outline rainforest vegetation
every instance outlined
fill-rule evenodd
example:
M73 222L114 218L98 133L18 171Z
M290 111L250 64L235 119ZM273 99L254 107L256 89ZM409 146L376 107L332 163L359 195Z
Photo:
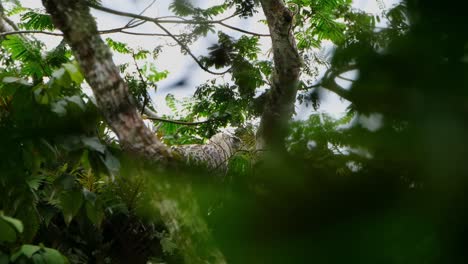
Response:
M468 29L467 13L455 1L405 0L391 4L378 0L379 12L369 13L357 8L351 0L233 0L204 2L187 0L127 1L132 4L144 2L146 9L132 13L106 0L42 0L42 8L30 8L22 0L2 0L0 6L0 263L396 263L464 263L468 238L468 167L464 167L468 156ZM192 63L212 76L191 88L191 96L182 98L172 93L157 101L159 83L172 74L157 57L174 45ZM149 38L155 46L142 48L116 39L116 34ZM335 114L320 110L323 104L332 95L338 104L348 105L346 113ZM104 14L123 24L100 25L96 14ZM233 21L255 22L267 30L258 32L256 27L236 27ZM168 1L170 16L159 16L152 11ZM215 35L217 42L195 50L195 43ZM115 64L116 55L128 58L127 63ZM43 37L61 40L52 47ZM162 101L170 111L158 110ZM152 25L152 32L142 27Z

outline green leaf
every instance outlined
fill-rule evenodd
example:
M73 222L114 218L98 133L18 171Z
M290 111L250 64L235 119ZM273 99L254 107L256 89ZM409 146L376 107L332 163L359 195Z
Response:
M44 105L50 104L49 103L50 99L49 97L49 93L47 93L46 89L45 89L41 86L37 87L35 87L34 93L34 97L37 103Z
M71 76L68 72L64 67L63 67L54 71L51 75L53 78L53 82L50 82L49 87L59 89L57 90L61 90L63 87L67 87L71 86L73 80L72 80ZM56 85L57 83L58 85L58 86Z
M187 16L195 13L195 9L191 3L191 1L189 0L175 0L170 4L169 9L172 11L177 15L182 16Z
M19 24L19 26L25 29L30 30L52 30L55 28L52 22L51 17L47 14L43 14L32 11L22 14L21 19L22 23Z
M119 173L120 169L120 163L119 159L114 156L110 151L106 151L105 157L101 159L111 175L115 175Z
M4 10L5 13L8 17L20 14L31 9L26 8L22 6L19 0L12 0L8 1L11 2L15 5L9 10Z
M54 249L41 246L34 245L30 245L26 244L21 247L17 252L12 255L10 261L14 262L22 256L24 256L29 259L31 259L33 263L38 263L38 264L42 263L49 264L65 264L69 261L58 251Z
M85 106L83 101L81 97L77 95L73 95L75 96L65 97L65 98L67 101L75 104L80 107L81 110L85 110L86 106Z
M46 75L48 67L43 64L43 60L41 55L41 51L42 45L38 42L28 41L18 36L9 36L1 42L1 45L7 49L9 53L10 52L13 59L18 60L24 63L22 70L22 73L28 75L32 75L35 77L40 78Z
M34 254L32 257L32 262L35 264L48 264L45 259L43 255L41 254Z
M45 60L48 65L52 68L57 68L61 66L63 64L69 61L69 53L67 52L66 43L63 39L58 46L57 46L52 50L47 52L45 56Z
M73 63L67 63L63 64L63 68L65 68L73 81L74 82L79 85L80 84L83 82L84 78L76 61Z
M84 198L87 203L89 202L90 203L93 205L95 204L97 197L95 193L90 191L86 189L84 189L83 192Z
M7 76L8 77L4 77L2 81L4 83L17 83L23 85L30 86L31 84L26 80L22 78Z
M72 190L61 195L60 200L60 204L64 218L66 224L68 225L73 219L79 211L83 202L83 195L81 191L82 190Z
M66 115L67 114L66 105L67 107L67 102L65 100L62 100L52 103L51 108L52 111L62 117Z
M46 264L63 264L68 263L68 260L58 251L54 249L50 248L44 248L44 251L46 251L42 254L44 258Z
M34 237L39 229L40 225L40 221L39 217L38 212L33 204L30 204L30 205L26 207L19 211L15 217L21 220L23 224L24 228L24 230L22 236L22 240L25 241L31 241Z
M37 191L41 185L44 181L46 177L43 175L36 175L34 176L33 176L27 180L27 183L29 187L32 191Z
M0 264L8 264L9 262L9 258L10 260L9 256L1 252L0 253Z
M115 41L110 38L106 38L107 45L108 45L111 49L123 54L130 54L132 51L127 45L126 43Z
M146 57L151 53L148 50L138 50L138 52L133 55L136 60L140 60L148 58Z
M158 70L154 64L145 64L143 67L143 72L145 72L146 77L149 81L153 82L157 82L166 78L168 78L167 77L169 73L167 70L159 71Z
M103 155L106 149L105 145L103 145L97 137L82 137L81 140L85 146L87 146L89 149L102 153Z
M13 226L18 233L22 233L24 229L22 222L19 220L11 217L5 216L1 213L0 214L0 219L1 219Z
M13 227L7 222L1 218L0 219L0 243L3 242L15 242L17 238L16 233Z
M52 73L52 77L59 80L60 79L62 79L65 73L66 72L64 68L61 68L57 70Z
M263 79L260 70L252 65L252 64L245 59L241 58L235 60L233 64L232 71L232 77L235 83L239 88L239 92L243 98L253 97L255 94L255 90L263 84Z
M94 225L99 226L104 218L104 212L102 206L99 205L102 205L98 202L93 203L89 201L87 201L85 205L86 213L88 217L88 218Z
M176 100L173 94L168 94L165 99L166 103L166 104L173 112L177 112L176 101Z
M245 18L251 16L258 11L254 8L258 5L259 1L257 0L230 0L228 1L227 2L228 6L232 7L235 6L236 8L236 13L239 13L239 16Z
M40 250L41 250L41 248L40 246L32 245L24 244L26 245L22 245L20 249L15 253L11 256L11 261L13 261L13 262L21 256L23 255L24 256L28 258L31 258L33 255L34 254Z
M223 4L213 6L204 10L203 13L204 16L210 17L218 15L222 13L226 10L227 6L224 2Z

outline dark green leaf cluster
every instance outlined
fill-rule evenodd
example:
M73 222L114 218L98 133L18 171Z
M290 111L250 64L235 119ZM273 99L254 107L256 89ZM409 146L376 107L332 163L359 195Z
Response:
M434 0L408 0L381 16L389 18L389 28L375 30L379 18L349 9L349 1L327 0L323 1L288 1L296 5L296 32L303 53L328 38L338 45L324 84L334 81L341 73L352 70L358 71L346 96L352 105L347 116L337 119L322 113L313 113L307 120L290 122L286 153L268 153L261 155L251 149L255 144L254 129L246 124L260 113L255 103L265 98L256 94L272 73L271 61L258 61L258 38L242 37L236 40L220 32L218 44L212 47L203 63L218 68L231 67L233 84L221 83L215 80L199 86L193 100L181 100L169 95L165 101L176 116L188 121L207 118L214 120L196 127L157 122L157 135L169 144L200 143L225 126L241 127L243 140L247 146L232 159L222 187L194 177L195 168L190 168L190 185L204 202L202 210L224 254L234 263L464 263L466 254L468 170L465 165L467 155L467 49L468 37L464 12L458 5L444 4ZM150 256L157 257L155 262L180 263L175 245L165 227L159 222L161 216L153 203L188 208L183 191L188 189L178 169L176 182L165 180L163 172L153 167L146 171L152 180L136 176L147 168L137 161L123 158L115 136L103 122L92 99L83 92L83 77L63 42L47 53L42 44L19 37L9 37L2 42L0 77L0 252L0 262L17 261L64 263L57 249L73 263L146 263ZM149 64L127 76L126 80L137 101L146 102L148 88L153 88L167 73ZM204 17L219 14L223 7L197 11L188 1L178 1L180 14ZM144 59L150 52L133 50L124 43L109 40L107 44L117 51L133 55L136 60ZM180 228L188 234L196 219L191 208ZM40 16L32 15L24 18L34 30L46 25ZM311 95L303 97L304 102L320 103L319 92L315 90ZM256 7L253 1L230 1L230 5ZM159 200L162 192L176 202Z
M40 82L41 78L51 76L52 72L56 69L63 63L69 61L70 57L70 53L67 50L63 41L55 48L44 53L41 52L43 48L43 44L37 41L31 41L19 36L11 36L0 43L7 53L8 52L12 60L21 63L20 65L12 65L8 69L23 77L30 76L34 79L35 82Z
M131 53L131 50L128 48L126 43L115 41L114 40L110 38L106 38L106 42L109 47L114 50L118 52L123 54L127 54Z
M220 14L224 12L228 6L226 4L222 4L213 6L206 9L199 8L194 6L192 0L175 0L170 4L169 9L177 15L182 16L192 16L195 18L202 18L209 19Z
M259 0L230 0L226 2L229 7L234 7L236 8L236 12L238 13L240 17L244 17L244 18L248 17L253 16L253 14L258 12L256 8L257 8L259 4Z
M174 0L170 5L170 10L173 11L176 15L183 16L190 16L207 18L211 18L224 12L228 8L235 7L237 14L241 17L248 17L253 15L256 11L256 7L258 6L259 2L258 0L230 0L223 4L213 6L206 9L199 8L194 6L192 0Z
M261 87L265 83L263 73L267 73L271 72L266 64L261 62L259 66L254 64L257 59L257 55L260 51L258 42L259 38L254 36L250 37L244 36L237 40L235 40L229 36L219 31L218 35L219 39L217 44L209 47L210 52L208 57L204 57L200 60L208 67L214 66L218 68L231 66L231 72L233 80L237 87L241 97L246 99L254 96L257 88Z
M7 256L14 263L52 263L68 263L56 250L28 244L45 243L61 251L71 263L87 263L95 261L113 261L138 256L147 260L148 255L157 256L162 255L159 240L154 237L162 229L153 224L134 219L133 211L139 203L140 183L129 181L121 177L120 151L114 137L103 123L93 100L82 93L76 86L82 83L83 77L74 63L66 63L53 73L47 83L32 84L26 79L11 76L11 72L1 72L0 95L0 169L1 173L0 188L5 191L0 194L0 208L5 214L21 221L22 225L21 232L8 236L8 244L3 244L3 231L0 240L0 260ZM0 229L6 228L0 218ZM138 249L142 244L145 248L144 252ZM123 227L115 231L115 228L123 223ZM122 252L121 248L126 248L126 253Z
M346 24L341 21L343 15L348 14L351 3L349 0L337 0L317 1L313 0L307 1L299 1L293 0L287 2L294 8L295 16L294 30L298 42L297 45L300 50L320 47L322 40L329 40L336 44L341 44L344 40L344 36L346 29Z
M154 225L131 219L131 211L135 209L141 189L137 183L126 182L121 178L117 178L121 171L119 155L120 151L114 136L103 123L93 98L86 95L82 87L84 79L76 62L70 61L70 53L63 42L51 51L44 51L44 44L21 37L9 37L1 43L7 52L3 51L10 64L2 65L0 72L0 147L0 188L5 191L0 194L1 215L0 220L0 261L8 259L13 263L69 263L56 250L41 246L29 245L43 243L59 250L73 263L84 263L108 261L126 258L121 249L125 247L145 259L162 254L158 240L153 239L157 232ZM145 254L132 246L137 247L141 242L146 246L153 242L156 253L145 249ZM125 221L125 227L120 230L113 230L114 222ZM131 236L138 237L132 245L128 245ZM135 57L144 57L143 53ZM153 227L154 232L148 232Z
M195 8L192 4L192 1L190 0L175 0L171 3L170 8L170 10L174 12L176 14L182 16L186 16L191 15L195 13Z
M51 30L56 29L51 20L51 17L47 14L40 13L35 11L30 11L21 15L21 20L22 22L18 25L22 28L29 30Z

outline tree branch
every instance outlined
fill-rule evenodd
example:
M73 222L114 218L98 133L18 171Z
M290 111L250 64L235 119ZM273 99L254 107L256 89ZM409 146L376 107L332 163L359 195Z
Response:
M160 24L156 22L154 22L155 24L167 34L180 46L187 52L198 65L200 68L209 73L216 75L223 75L229 72L232 69L229 69L223 72L214 72L210 70L202 64L200 60L193 54L189 47L172 34L172 33L163 26Z
M151 9L151 6L153 6L157 0L153 0L150 4L139 13L141 15L145 13L150 7ZM136 20L135 18L131 19L126 25L127 26L131 26Z
M349 81L356 81L354 80L348 79L339 75L343 72L347 72L353 70L355 66L353 65L348 65L339 69L334 69L336 70L329 69L325 72L324 76L320 84L321 87L328 90L349 101L352 102L352 98L351 98L349 90L347 90L338 85L335 79L336 78L340 78Z
M118 28L105 30L98 31L98 33L102 35L109 34L114 34L119 33L131 35L146 36L154 36L167 37L171 37L170 35L159 33L152 33L136 32L126 31L124 27L120 27L122 28ZM58 36L62 37L63 35L62 33L45 31L35 30L21 30L17 31L12 31L0 33L0 37L11 35L33 34L42 34L54 36ZM178 35L173 35L176 36L180 36Z
M147 106L149 100L149 96L145 89L145 94L143 95L144 99L143 103L141 106L137 99L136 101L135 99L136 105L140 108L140 112L143 116L143 114L147 115L142 118L145 119L162 122L182 125L195 126L208 123L213 121L215 120L209 120L197 122L190 122L178 120L171 120L160 117L154 112L150 110ZM135 54L132 54L132 57L138 74L141 81L144 85L146 87L148 87L148 84L144 77L135 57Z
M61 33L50 32L46 31L34 30L21 30L17 31L11 31L0 33L0 37L2 37L10 35L14 35L31 34L42 34L56 36L63 36L63 34Z
M267 34L262 34L244 30L224 23L227 20L236 15L233 15L219 20L205 21L201 21L189 20L181 17L173 16L169 16L177 19L166 19L166 17L153 18L141 15L137 15L137 14L120 11L105 7L89 3L89 6L95 9L112 14L122 16L134 18L160 24L196 24L218 24L233 30L242 32L244 33L262 37L267 37L271 35Z
M349 91L345 89L340 86L333 80L332 80L325 83L320 83L319 86L321 88L328 90L349 101L351 101L351 99Z
M22 34L42 34L54 36L63 36L63 34L58 32L54 32L38 30L16 30L14 31L9 31L0 33L0 37L11 35ZM105 34L120 33L130 34L134 32L126 32L123 30L133 28L141 25L147 22L148 21L140 21L142 22L135 23L131 25L127 25L122 27L111 29L98 31L100 35L101 34ZM162 34L160 35L167 36L169 35Z
M158 121L166 123L170 123L174 124L190 126L196 126L209 123L214 121L216 120L210 119L203 121L190 122L179 120L172 120L163 118L156 116L148 116L145 109L145 115L147 115L142 117L145 119L150 119L148 120Z
M169 149L156 138L144 124L134 105L130 102L127 85L121 77L118 69L112 60L112 54L107 46L100 37L96 24L90 13L85 1L57 0L43 0L44 5L51 16L56 27L62 31L65 39L70 46L80 66L87 81L90 85L96 97L98 106L107 122L118 137L121 145L125 150L147 159L160 161L165 163L173 159Z
M342 75L338 75L335 77L346 81L352 82L355 82L356 80L341 76Z
M216 23L219 24L230 29L241 32L243 33L252 35L260 37L268 37L271 35L267 34L262 34L249 31L243 29L228 25L221 21L220 21Z
M158 33L150 33L138 32L134 32L122 30L123 31L117 32L120 33L131 35L142 36L151 36L168 37L173 37L171 36L166 34ZM109 34L104 32L100 34ZM172 36L180 36L175 34Z
M161 21L156 18L152 18L140 15L119 11L104 7L90 3L88 3L89 6L95 9L105 12L121 16L131 17L133 18L152 22L162 30L176 42L182 49L186 51L193 60L198 64L200 68L209 73L216 75L223 75L230 71L230 69L223 72L216 72L212 71L203 65L199 59L194 55L188 46L181 41L168 30L164 26L160 25Z

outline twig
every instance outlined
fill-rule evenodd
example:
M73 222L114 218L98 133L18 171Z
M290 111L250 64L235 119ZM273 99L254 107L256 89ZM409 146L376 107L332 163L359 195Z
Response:
M122 16L132 17L138 19L152 22L162 30L174 40L179 46L186 51L199 66L200 68L209 73L216 75L223 75L230 71L230 69L223 72L216 72L212 71L203 65L199 59L191 52L190 48L171 33L170 31L160 24L160 20L156 18L151 18L146 16L129 13L115 10L97 5L96 4L88 3L89 6L98 10L109 13L117 15Z
M143 109L143 119L145 119L162 122L176 124L180 125L195 126L204 124L216 121L218 119L216 118L212 118L202 121L190 122L182 120L173 120L160 117L155 112L150 109L146 107L143 107L139 101L133 98L132 97L132 102L136 104L137 108Z
M172 37L168 35L167 34L159 33L150 33L138 32L134 32L122 30L122 31L118 32L121 33L130 35L145 36L153 36L168 37ZM106 33L100 33L103 34L108 34ZM181 36L179 35L173 35L176 36Z
M263 34L249 31L245 30L235 27L228 25L220 21L220 22L216 24L219 24L223 26L231 29L234 30L244 33L260 37L268 37L271 35L269 34Z
M0 37L11 35L16 35L21 34L19 35L26 34L42 34L54 36L63 36L63 34L58 32L54 32L37 30L14 30L16 31L11 31L0 33ZM104 30L99 31L99 34L104 34L121 33L130 34L134 32L127 32L123 30L128 29L136 27L141 25L147 22L148 21L142 21L137 23L130 26L126 26L112 29ZM161 34L159 35L166 36L168 35Z
M215 121L215 119L210 119L203 121L189 122L181 120L172 120L159 117L151 116L143 116L144 119L152 120L157 121L168 123L183 125L194 126L200 125L208 123ZM145 111L146 113L146 110Z
M269 37L269 34L262 34L248 31L232 26L226 24L223 22L235 16L234 14L230 16L222 19L209 21L208 20L202 21L189 20L181 17L175 16L170 16L155 18L145 16L132 13L125 12L112 9L90 3L88 3L89 6L95 9L105 12L121 16L131 17L131 18L143 20L161 24L169 23L174 24L218 24L225 27L248 34L263 37ZM176 19L165 19L169 17L172 17Z
M355 80L348 78L338 75L336 77L343 80L351 82L355 82L357 80Z
M154 3L158 0L153 0L147 7L142 10L139 14L142 15L152 6L154 5ZM131 26L136 20L137 19L133 18L125 25L127 26Z
M223 75L227 73L232 69L230 68L223 72L216 72L212 71L203 65L199 59L193 54L189 47L172 34L172 33L163 26L160 24L156 22L154 22L157 26L172 38L178 44L186 51L199 66L200 68L209 73L216 75Z
M145 87L146 88L148 87L148 85L137 62L136 58L134 53L132 53L132 57L134 61L134 63L140 78ZM147 105L149 100L148 101L149 96L147 90L145 89L143 96L144 98L143 104L140 111L140 114L143 114Z
M17 31L12 31L0 33L0 37L11 35L24 34L43 34L55 36L63 36L63 34L61 33L50 32L46 31L32 30L21 30Z

